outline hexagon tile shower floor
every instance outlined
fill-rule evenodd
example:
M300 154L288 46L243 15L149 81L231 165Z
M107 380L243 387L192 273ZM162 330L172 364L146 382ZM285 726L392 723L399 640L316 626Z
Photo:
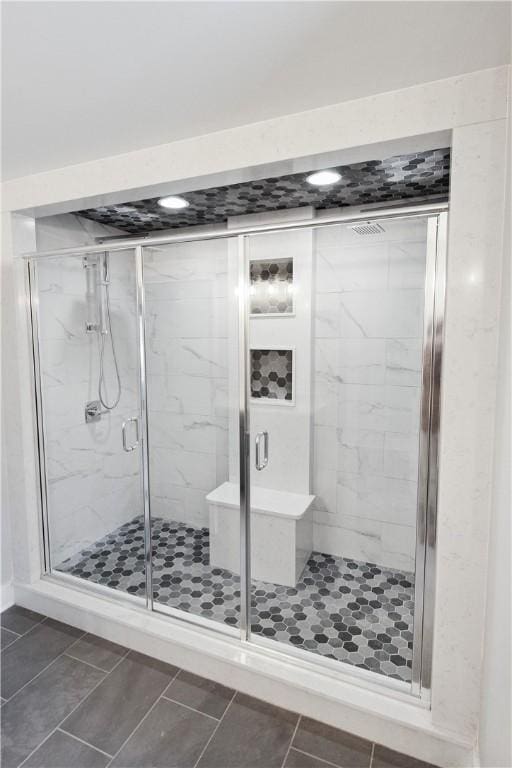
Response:
M297 647L407 682L411 680L414 594L413 574L388 570L374 564L313 552L299 582L294 588L254 581L252 585L252 632ZM236 626L240 602L239 577L232 572L209 566L209 528L197 529L178 522L154 519L152 536L154 600L177 609ZM143 518L137 517L83 551L61 563L57 570L136 595L145 595Z

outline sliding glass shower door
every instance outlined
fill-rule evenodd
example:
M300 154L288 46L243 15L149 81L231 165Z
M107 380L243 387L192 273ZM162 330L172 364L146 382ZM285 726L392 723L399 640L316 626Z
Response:
M36 375L35 380L38 415L46 558L48 570L144 598L146 593L144 527L140 463L139 382L135 253L133 249L48 258L34 259L29 266Z
M276 641L292 651L341 662L411 684L416 640L421 657L426 498L428 470L434 280L436 258L437 218L422 217L254 234L246 238L245 254L249 296L248 387L250 434L251 630L254 641Z
M227 627L238 627L240 607L239 483L237 421L238 383L238 254L236 238L143 247L143 282L145 298L145 328L149 486L152 539L151 563L154 609L192 615L196 618L221 622Z

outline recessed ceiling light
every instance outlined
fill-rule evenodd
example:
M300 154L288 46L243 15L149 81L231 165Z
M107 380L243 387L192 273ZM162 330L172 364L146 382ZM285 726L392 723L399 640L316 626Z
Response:
M168 196L158 200L158 204L164 208L173 209L177 210L185 208L189 206L189 202L183 198L178 196Z
M333 184L338 182L341 178L341 174L336 171L332 170L325 170L316 172L306 177L306 181L310 184L317 186L325 186Z

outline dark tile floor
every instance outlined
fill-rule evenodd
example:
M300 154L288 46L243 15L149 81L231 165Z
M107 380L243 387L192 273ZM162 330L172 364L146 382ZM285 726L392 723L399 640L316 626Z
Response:
M424 763L254 698L19 607L13 607L1 614L2 636L2 768L158 768L330 768L433 768Z
M386 569L375 564L313 552L298 583L293 588L253 580L251 632L337 661L341 661L406 682L411 680L413 642L414 574ZM238 626L240 606L240 576L210 565L209 528L195 528L180 522L154 518L152 523L153 573L154 600L177 609L234 626ZM59 565L57 570L140 596L145 594L144 524L142 517L137 517Z

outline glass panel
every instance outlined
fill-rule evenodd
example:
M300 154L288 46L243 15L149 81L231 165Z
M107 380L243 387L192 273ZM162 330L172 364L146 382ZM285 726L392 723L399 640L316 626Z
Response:
M248 240L248 273L260 279L249 290L259 303L250 320L251 523L252 634L408 682L411 678L422 352L426 253L426 219L409 219L360 228L346 225L250 236ZM270 314L276 294L284 310ZM268 457L265 453L265 432L268 436ZM284 280L282 263L288 264Z
M144 545L140 464L140 449L123 450L122 427L126 420L126 448L137 444L137 420L139 413L139 385L134 252L130 250L83 256L42 259L36 262L33 295L38 302L39 348L47 481L47 509L51 566L53 570L143 597L145 593Z
M144 279L146 314L146 355L148 414L149 482L152 529L152 563L154 607L178 610L234 627L239 624L240 600L239 576L240 560L239 533L238 402L238 252L236 239L220 239L184 244L174 244L144 248Z

